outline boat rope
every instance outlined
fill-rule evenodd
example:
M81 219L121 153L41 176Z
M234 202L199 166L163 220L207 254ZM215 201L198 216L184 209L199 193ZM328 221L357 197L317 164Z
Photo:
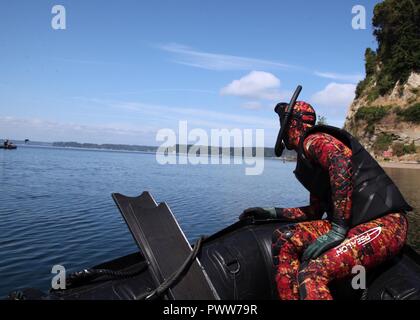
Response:
M193 249L185 261L177 271L176 271L155 289L151 291L146 292L137 297L137 300L149 300L156 299L161 296L178 282L184 274L188 271L195 260L197 256L201 249L204 238L202 235L195 244Z
M66 287L68 288L81 285L91 281L99 277L104 276L108 278L128 278L133 277L137 275L146 270L148 266L148 262L142 262L139 268L133 271L117 271L106 269L87 269L73 273L66 278Z

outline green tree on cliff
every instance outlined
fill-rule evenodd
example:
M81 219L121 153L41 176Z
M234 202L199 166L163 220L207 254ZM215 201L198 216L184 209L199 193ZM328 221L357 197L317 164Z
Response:
M373 20L374 34L378 42L378 48L375 53L372 49L367 49L365 54L366 70L366 79L359 83L357 90L357 96L359 96L373 77L376 79L376 90L381 96L387 93L394 87L397 82L404 83L408 78L412 71L420 72L420 0L385 0L375 6Z

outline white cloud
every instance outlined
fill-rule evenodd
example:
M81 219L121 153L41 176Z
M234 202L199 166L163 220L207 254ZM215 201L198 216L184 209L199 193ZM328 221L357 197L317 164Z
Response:
M356 85L352 84L340 84L333 82L328 84L324 89L314 94L311 99L314 104L322 107L332 108L339 109L347 108L353 100L355 96Z
M300 70L301 72L308 73L321 77L338 81L343 81L352 83L356 83L364 78L363 74L344 74L333 72L314 71L305 67L293 65L276 61L254 58L209 52L199 51L185 45L174 43L171 43L158 46L159 49L173 54L175 59L171 60L176 63L193 67L217 71L236 70L247 70L245 71L260 69L272 70L279 69L291 69Z
M238 80L234 80L220 91L222 95L228 95L254 99L277 100L281 98L285 94L279 91L281 83L279 79L271 73L259 71L253 71Z
M122 110L131 120L117 123L109 123L101 125L90 125L79 123L51 121L46 119L30 118L0 117L0 137L6 137L11 139L22 140L28 138L33 141L43 141L47 142L62 141L70 141L100 143L117 143L143 145L158 145L155 139L157 130L164 128L173 128L177 133L179 121L188 121L188 128L217 129L245 128L249 129L262 128L268 133L277 131L278 125L275 116L271 118L241 115L236 113L226 113L200 109L174 107L158 105L151 105L133 102L102 101L93 99L97 103Z
M36 118L0 117L0 135L8 138L22 140L28 138L32 140L49 142L60 141L72 141L102 143L128 143L137 144L150 143L154 137L155 131L152 127L147 128L143 126L140 128L136 126L124 123L120 123L101 125L87 125L78 123L60 122Z
M278 124L275 117L269 117L251 116L236 112L234 113L221 112L199 106L181 106L145 103L138 101L134 101L111 99L103 99L84 97L73 97L87 108L92 104L107 108L119 110L118 116L113 115L113 119L117 118L124 122L135 123L143 128L147 126L149 130L164 128L176 128L179 120L185 120L193 126L204 128L263 128L270 129L277 128Z
M294 66L274 61L230 55L204 52L195 50L190 47L178 44L167 44L158 47L162 50L175 54L176 58L174 62L194 67L212 70L222 71L223 70L242 70L265 69L281 69L290 68Z
M179 120L186 120L193 125L203 126L210 128L230 128L234 127L261 128L275 128L277 124L274 117L273 119L264 117L248 116L235 113L228 113L199 108L180 107L148 104L134 102L110 102L109 106L146 115L150 118L154 117L161 122L165 121L177 124Z
M246 102L240 106L242 107L242 108L251 110L255 110L263 108L263 106L260 102L256 101L248 101L250 102Z
M363 79L365 77L361 74L344 74L329 72L323 72L315 71L314 74L320 77L329 79L345 81L349 82L356 83Z
M151 104L134 101L130 101L107 99L102 99L78 97L77 99L87 104L91 103L101 105L105 107L122 110L121 114L126 118L133 119L138 119L143 122L146 121L150 124L156 125L160 127L172 127L178 124L178 120L186 120L194 126L203 126L207 128L230 128L234 127L245 128L277 128L277 123L275 117L271 118L244 115L239 113L230 113L222 112L196 107L182 107L169 105Z

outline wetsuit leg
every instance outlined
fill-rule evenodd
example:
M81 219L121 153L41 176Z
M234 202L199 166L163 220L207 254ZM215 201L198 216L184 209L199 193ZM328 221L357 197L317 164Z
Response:
M349 231L347 238L342 244L328 251L317 259L311 261L306 265L302 265L298 275L300 299L316 300L333 299L328 288L328 284L331 280L343 278L351 275L352 268L357 265L361 265L367 270L380 264L386 260L395 256L402 248L406 240L408 225L405 215L397 213L393 213L360 225L353 228Z
M275 267L277 288L280 299L285 300L299 300L298 283L297 277L300 265L299 259L305 248L315 241L320 236L328 232L331 228L330 222L324 220L315 220L317 221L304 222L278 229L273 233L272 242L272 252L274 267Z

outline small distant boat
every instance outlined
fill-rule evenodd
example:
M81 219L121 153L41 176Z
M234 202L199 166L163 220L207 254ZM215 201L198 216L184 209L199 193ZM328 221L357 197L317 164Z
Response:
M13 150L17 149L17 146L12 144L5 146L4 145L0 145L0 149Z

